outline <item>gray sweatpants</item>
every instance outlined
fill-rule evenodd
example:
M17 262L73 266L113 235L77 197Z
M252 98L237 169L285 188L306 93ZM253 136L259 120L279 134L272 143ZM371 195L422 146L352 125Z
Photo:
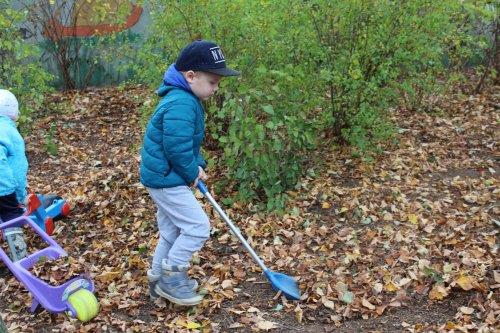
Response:
M210 226L208 218L201 206L188 186L178 186L178 187L158 189L148 188L148 190L157 207L157 221L160 237L153 256L152 268L153 274L161 274L161 260L166 259L168 265L188 265L194 252L198 251L209 237L210 233Z

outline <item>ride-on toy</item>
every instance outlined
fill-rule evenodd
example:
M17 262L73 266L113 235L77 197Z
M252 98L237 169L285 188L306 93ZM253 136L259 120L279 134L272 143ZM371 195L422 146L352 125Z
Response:
M49 246L31 254L30 254L14 263L0 246L0 258L14 275L26 288L32 294L32 304L30 310L33 314L41 306L51 313L65 313L69 316L85 322L95 317L99 310L99 305L94 293L94 285L93 281L83 276L73 278L59 286L53 286L32 275L28 270L42 260L47 259L55 260L67 254L49 235L32 220L26 215L0 224L0 231L11 228L23 228L24 225L28 226L44 240Z
M29 215L32 220L43 230L47 232L47 234L52 235L54 228L54 221L69 215L70 211L70 205L63 199L56 195L43 195L30 193L28 197L25 215Z
M52 235L55 227L53 222L70 214L70 205L63 199L55 195L50 195L32 194L34 193L28 195L26 208L23 215L28 216L44 231L49 235ZM4 235L9 246L11 259L15 262L25 257L26 253L26 245L22 228L10 228L9 230L5 230Z

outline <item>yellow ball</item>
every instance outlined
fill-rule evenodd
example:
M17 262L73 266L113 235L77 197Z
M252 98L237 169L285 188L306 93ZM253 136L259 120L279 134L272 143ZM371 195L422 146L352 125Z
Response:
M86 289L80 289L74 293L69 296L68 301L73 307L77 313L77 317L80 321L85 322L89 321L97 315L99 310L99 304L94 294Z

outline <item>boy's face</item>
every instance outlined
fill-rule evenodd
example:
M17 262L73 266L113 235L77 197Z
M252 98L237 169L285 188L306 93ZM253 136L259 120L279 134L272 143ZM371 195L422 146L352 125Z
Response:
M198 71L187 71L185 73L185 77L195 95L202 100L205 100L214 95L218 88L219 83L222 77L216 74L206 72Z

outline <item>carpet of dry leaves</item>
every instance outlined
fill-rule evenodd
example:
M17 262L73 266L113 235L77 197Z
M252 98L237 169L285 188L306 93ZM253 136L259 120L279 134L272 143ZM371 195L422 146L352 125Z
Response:
M94 279L101 308L99 315L89 323L82 324L63 315L51 315L44 311L35 315L28 313L30 295L0 263L0 311L11 332L201 332L243 332L262 331L285 332L352 332L356 331L407 332L447 331L452 332L492 332L499 328L500 310L499 302L500 270L498 265L499 197L499 159L498 148L500 92L498 87L474 96L450 95L435 113L420 113L398 110L393 114L400 134L372 164L351 157L347 149L333 149L325 153L323 167L302 180L296 190L289 192L288 212L284 217L257 211L254 207L235 204L227 211L272 269L298 277L303 294L302 301L288 301L272 290L260 271L208 204L198 195L212 219L213 236L193 260L192 274L200 281L206 296L202 304L193 308L176 307L163 301L150 302L147 292L145 272L157 240L154 206L137 178L143 119L140 110L152 106L151 90L137 86L123 89L111 88L52 95L26 139L30 164L29 185L32 190L42 193L57 193L69 201L73 208L71 217L57 223L54 239L70 254L68 258L43 264L32 273L55 285L76 274L88 274ZM51 156L46 152L52 126L57 155ZM214 185L222 171L215 167L208 185ZM216 193L215 197L220 199L230 193ZM27 239L36 245L38 241L31 236ZM217 152L207 152L216 158Z

